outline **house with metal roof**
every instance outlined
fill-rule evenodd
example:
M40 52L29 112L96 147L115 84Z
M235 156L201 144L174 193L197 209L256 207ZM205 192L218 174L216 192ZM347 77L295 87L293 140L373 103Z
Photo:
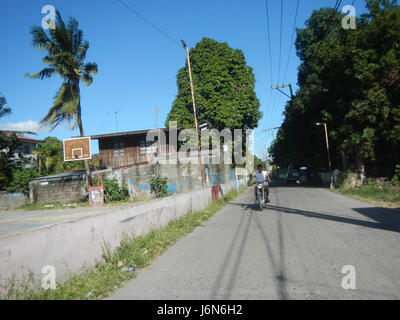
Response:
M139 131L135 131L105 134L91 136L91 139L98 140L99 146L99 150L100 166L115 169L130 167L138 165L148 164L150 159L152 159L158 156L158 146L154 146L154 142L146 141L146 136L150 130L143 130ZM166 138L164 145L161 148L165 147L167 153L172 152L172 147L170 151L168 130L170 129L155 129L164 131Z

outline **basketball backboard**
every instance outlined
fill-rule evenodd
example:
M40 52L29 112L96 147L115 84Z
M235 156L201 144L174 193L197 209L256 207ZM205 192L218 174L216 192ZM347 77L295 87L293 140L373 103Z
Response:
M63 141L64 157L64 161L73 161L86 160L91 159L91 138L89 137L83 137L81 138L67 139Z

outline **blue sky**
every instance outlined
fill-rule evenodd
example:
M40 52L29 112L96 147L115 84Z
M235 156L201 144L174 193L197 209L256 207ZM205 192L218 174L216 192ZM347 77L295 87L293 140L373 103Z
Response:
M31 47L30 25L40 25L44 16L41 12L43 5L52 5L61 12L65 21L70 15L78 19L85 38L91 43L86 60L97 62L100 71L89 88L82 84L83 123L86 135L116 132L115 112L118 112L118 131L128 131L155 128L153 108L159 108L159 123L163 125L177 92L176 73L185 63L185 50L149 26L116 0L2 0L0 14L0 35L2 42L0 53L0 91L6 98L14 114L0 119L0 128L6 127L32 129L43 117L51 105L62 80L57 76L47 80L26 79L23 74L37 72L43 68L42 58L45 54ZM283 120L282 113L287 97L269 88L272 84L268 50L265 0L204 0L200 1L186 0L122 0L176 40L184 39L190 48L204 37L227 43L233 48L243 50L248 64L253 68L256 80L256 91L264 116L255 132L256 154L260 154L272 141L271 133L262 133L263 128L279 127ZM292 46L287 77L283 79L288 56L297 0L284 0L282 49L281 58L279 58L281 0L269 0L273 71L273 82L277 83L280 59L280 82L291 82L296 92L298 59ZM301 0L296 27L301 28L314 9L334 6L336 0ZM53 136L63 139L78 135L78 131L69 131L67 124L51 132L39 132L38 139ZM355 0L357 16L365 11L363 0ZM98 152L97 142L93 142L93 151ZM344 0L342 6L351 4L352 0Z

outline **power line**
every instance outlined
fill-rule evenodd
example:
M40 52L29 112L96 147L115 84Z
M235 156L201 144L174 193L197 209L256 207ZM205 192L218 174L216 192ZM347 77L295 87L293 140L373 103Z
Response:
M271 85L273 82L273 66L272 59L271 40L270 22L269 19L269 9L268 0L266 0L265 3L266 10L267 30L268 48L270 67L270 77ZM269 98L269 102L266 108L266 112L268 110L271 105L273 93L271 89ZM268 112L268 113L264 115L264 119L263 123L264 125L267 119L268 118L266 117L270 115L270 112Z
M266 10L267 24L268 40L269 52L270 64L271 80L271 84L273 81L273 68L272 59L271 42L270 30L269 13L268 4L268 0L266 0Z
M281 4L280 23L280 39L279 56L278 74L278 84L280 80L281 65L282 47L282 42L283 24L283 0L281 0Z
M181 46L180 42L175 39L171 36L155 25L147 19L134 9L122 0L116 0L119 2L129 10L157 31L163 35L171 41L175 43L180 47L182 47Z
M291 50L293 45L294 37L294 36L296 32L296 27L297 19L298 15L299 7L300 0L297 0L297 3L295 15L293 29L291 37L290 45L289 50L288 58L284 75L283 79L285 82L287 74L290 60L291 56Z

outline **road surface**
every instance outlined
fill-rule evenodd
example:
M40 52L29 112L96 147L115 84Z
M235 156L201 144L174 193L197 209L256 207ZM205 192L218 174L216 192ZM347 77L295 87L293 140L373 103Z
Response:
M314 299L400 299L400 214L397 210L380 208L336 194L324 189L296 186L287 186L283 184L271 188L271 204L261 213L254 204L254 192L252 188L229 204L201 227L180 241L161 256L145 271L139 271L137 278L112 295L110 299ZM343 289L342 279L351 275L341 273L343 266L354 266L356 289Z

